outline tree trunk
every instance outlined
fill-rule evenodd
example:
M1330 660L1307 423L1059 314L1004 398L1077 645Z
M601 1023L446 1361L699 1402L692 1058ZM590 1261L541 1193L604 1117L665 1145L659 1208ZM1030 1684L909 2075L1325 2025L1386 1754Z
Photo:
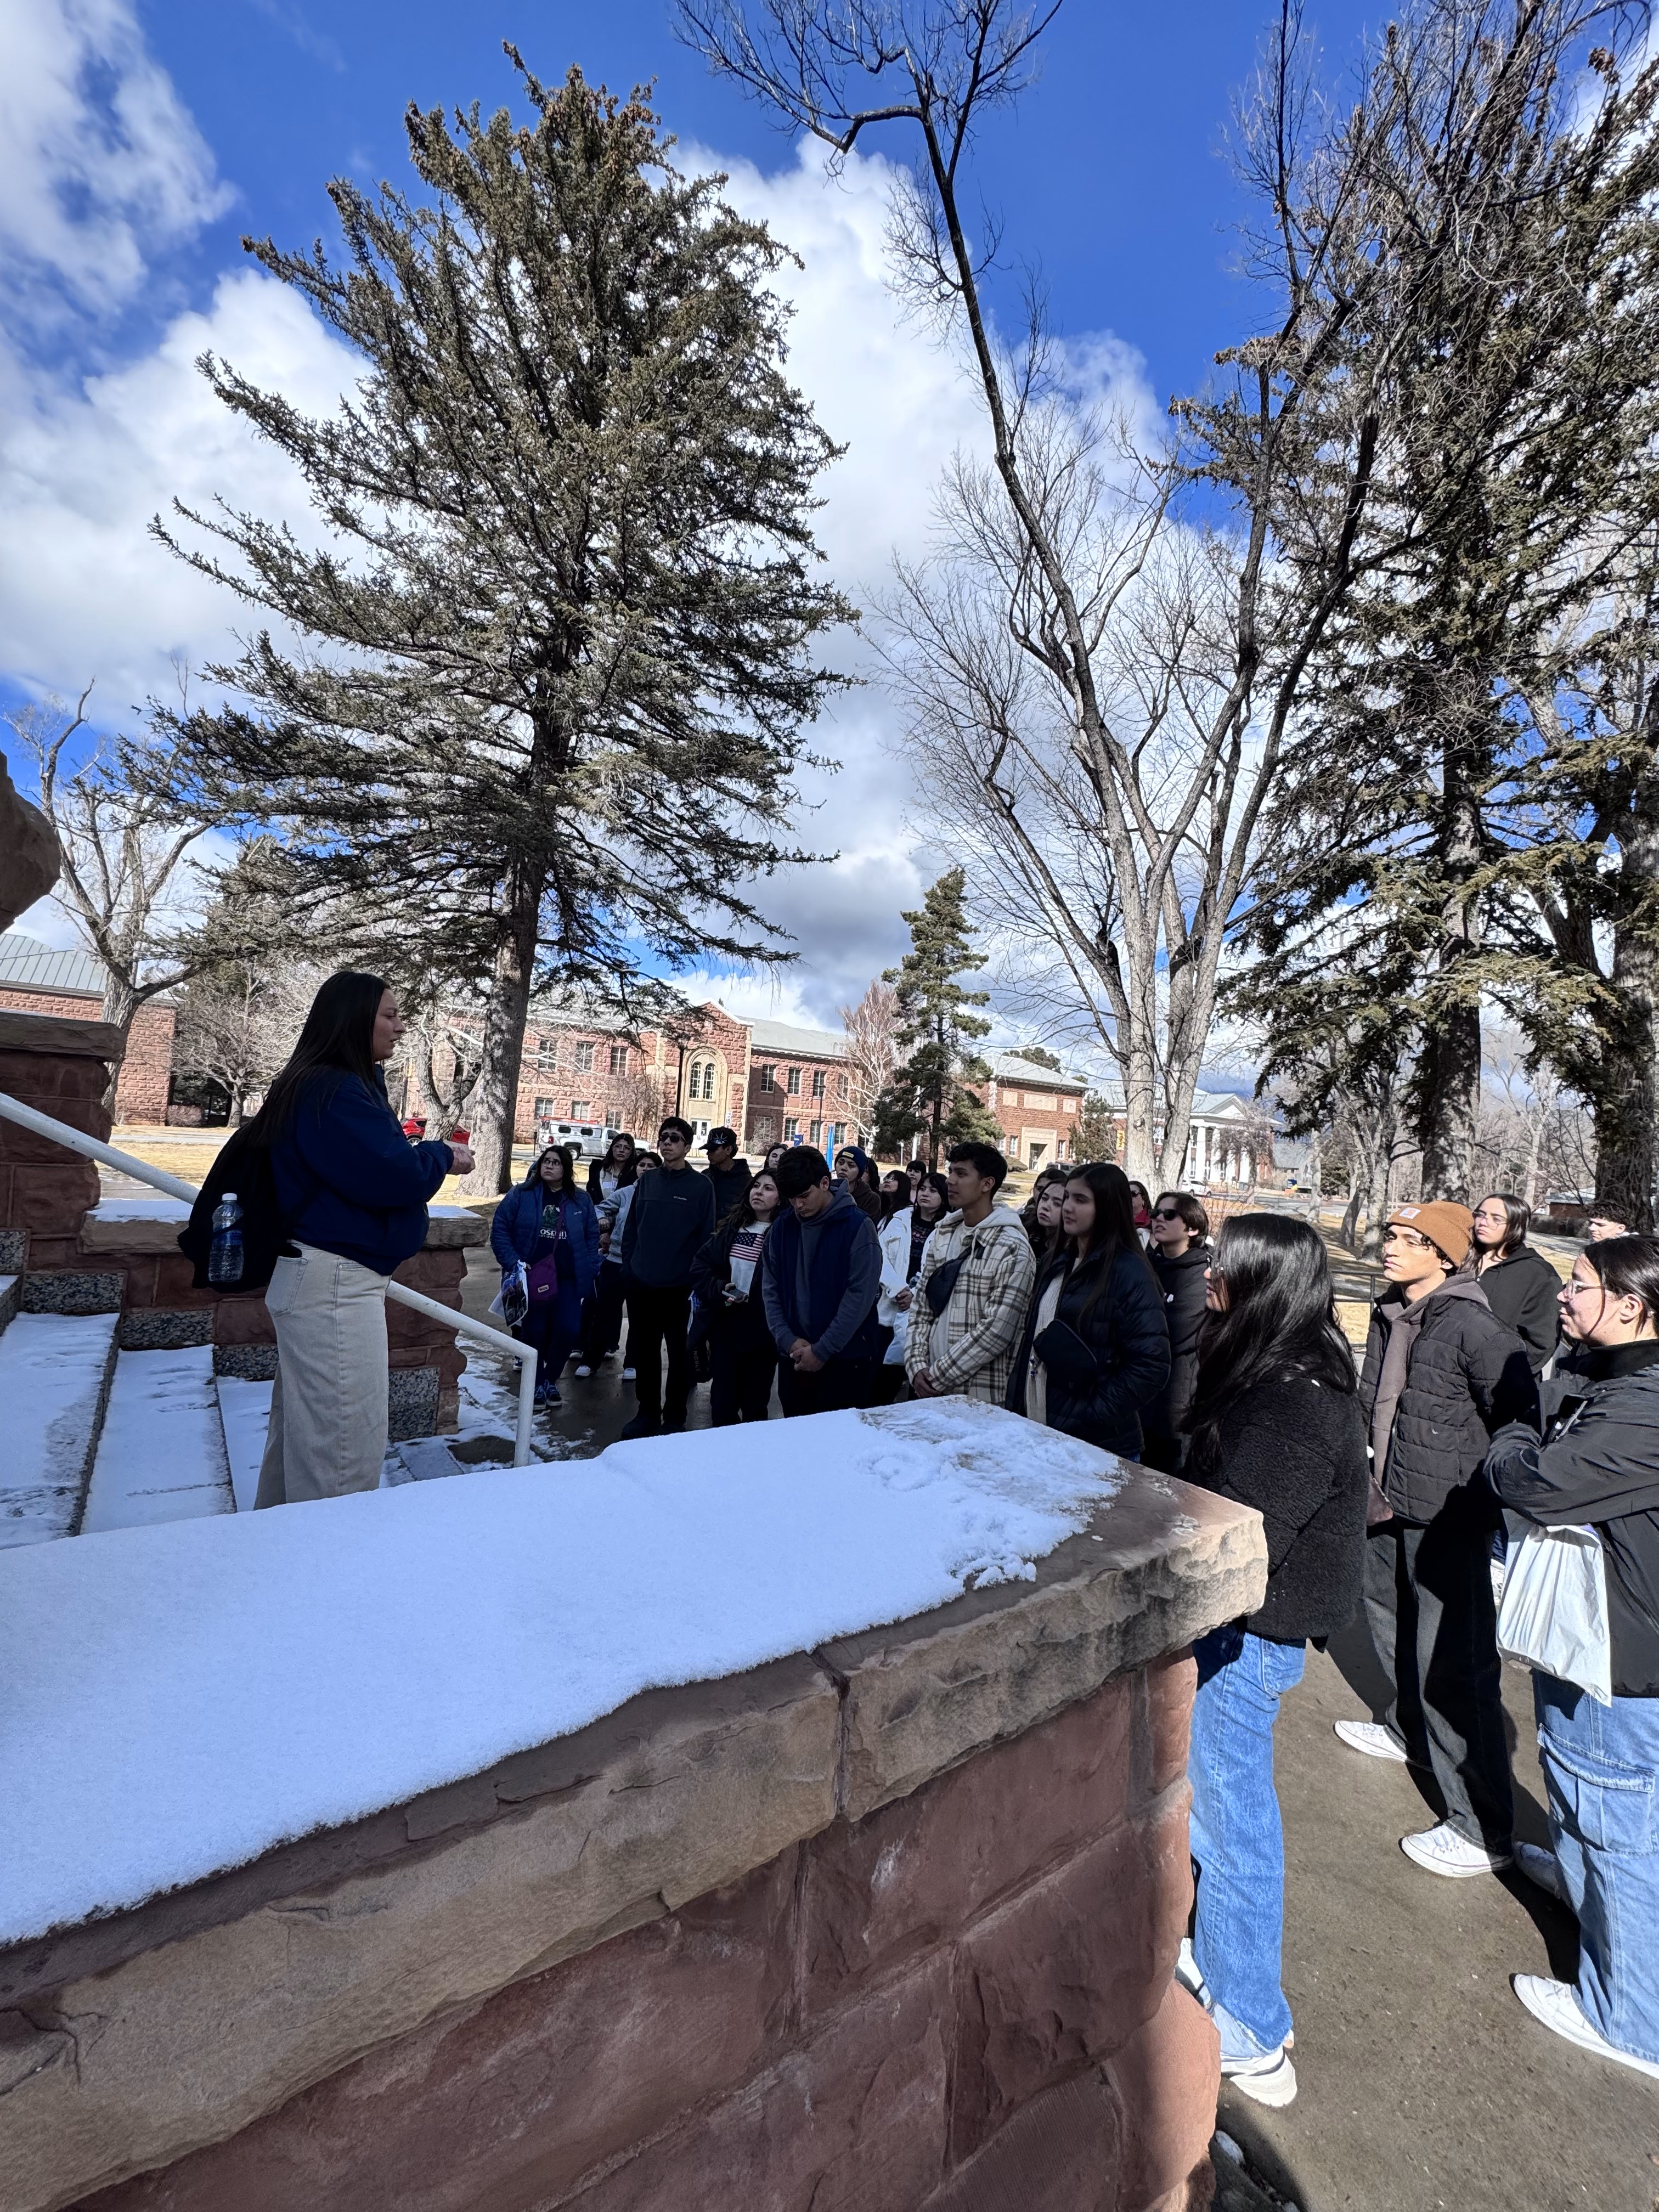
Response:
M106 1112L114 1120L116 1095L131 1024L140 1002L139 994L134 986L111 969L106 968L106 982L100 1019L120 1031L120 1052L111 1063L108 1084L101 1102Z
M1155 1137L1156 1103L1153 1055L1150 1048L1132 1036L1124 1067L1126 1109L1122 1168L1126 1176L1152 1189L1156 1177Z
M512 1182L512 1157L519 1080L538 937L541 884L522 879L503 927L493 967L491 987L484 1015L481 1066L473 1097L477 1121L471 1132L476 1166L461 1187L468 1196L494 1196L507 1191Z
M1381 1125L1371 1159L1365 1199L1365 1226L1358 1245L1350 1245L1360 1257L1376 1259L1381 1255L1383 1230L1389 1211L1395 1134L1393 1117L1389 1116Z
M1444 887L1434 1012L1425 1023L1418 1088L1418 1139L1423 1158L1422 1194L1425 1200L1448 1199L1468 1202L1480 1103L1482 1048L1478 971L1478 921L1472 882L1480 858L1480 823L1476 797L1468 785L1462 749L1454 742L1444 749L1439 860Z
M1603 1040L1598 1092L1591 1102L1596 1139L1596 1205L1644 1234L1655 1227L1656 1121L1659 1115L1659 939L1650 915L1659 874L1659 769L1650 766L1638 782L1632 807L1620 826L1620 882L1612 965L1613 1005L1598 1023Z

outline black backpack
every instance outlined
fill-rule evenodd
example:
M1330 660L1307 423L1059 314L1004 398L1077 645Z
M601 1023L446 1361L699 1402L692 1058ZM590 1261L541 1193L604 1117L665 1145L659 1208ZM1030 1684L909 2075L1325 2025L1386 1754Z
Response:
M178 1234L177 1245L194 1266L193 1286L199 1289L216 1287L244 1291L261 1291L269 1284L278 1257L297 1256L291 1243L290 1224L281 1213L269 1146L254 1137L252 1121L238 1128L220 1150L192 1205L189 1222ZM235 1192L241 1216L244 1270L235 1285L212 1286L208 1273L215 1212L227 1190Z

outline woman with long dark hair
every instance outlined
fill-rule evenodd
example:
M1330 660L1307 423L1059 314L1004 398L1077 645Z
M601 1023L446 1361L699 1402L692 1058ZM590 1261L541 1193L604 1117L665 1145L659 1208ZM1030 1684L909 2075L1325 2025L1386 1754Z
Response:
M696 1257L690 1279L699 1316L705 1319L711 1364L711 1426L768 1419L779 1354L767 1323L759 1271L766 1238L781 1201L775 1176L763 1166Z
M1034 1182L1031 1194L1020 1214L1027 1231L1040 1272L1055 1255L1060 1237L1060 1215L1067 1170L1056 1164L1041 1169Z
M1557 1348L1560 1328L1558 1305L1562 1282L1554 1267L1526 1243L1531 1218L1529 1207L1514 1194L1498 1193L1486 1196L1474 1211L1473 1244L1466 1272L1478 1281L1493 1313L1521 1338L1534 1375L1540 1375Z
M619 1131L613 1136L602 1158L590 1163L587 1177L587 1194L596 1207L612 1199L617 1191L635 1182L637 1174L636 1144L632 1133Z
M428 1201L450 1172L468 1173L473 1157L465 1145L432 1141L410 1145L388 1102L382 1071L404 1028L394 994L381 977L349 969L330 976L318 992L289 1059L275 1078L247 1139L267 1148L279 1211L294 1252L278 1259L264 1296L277 1338L278 1369L256 1501L260 1507L336 1496L378 1486L388 1438L389 1367L385 1306L387 1278L425 1243Z
M1170 1371L1169 1340L1158 1295L1136 1231L1128 1182L1115 1164L1090 1163L1070 1170L1060 1209L1064 1243L1036 1281L1006 1401L1010 1409L1128 1459L1142 1451L1141 1412L1164 1387Z
M880 1208L878 1226L879 1231L899 1213L908 1210L912 1201L911 1187L907 1175L901 1167L884 1170L880 1178L879 1188Z
M1600 1540L1606 1602L1611 1702L1540 1669L1534 1672L1534 1700L1553 1850L1517 1843L1520 1869L1567 1905L1579 1921L1577 1985L1528 1974L1514 1977L1516 1994L1538 2021L1565 2040L1652 2077L1659 2077L1659 1237L1627 1235L1593 1243L1576 1257L1571 1279L1559 1292L1565 1334L1577 1348L1572 1369L1544 1384L1544 1439L1517 1422L1494 1436L1485 1473L1516 1526L1590 1527Z
M1280 1985L1284 1873L1282 1826L1273 1774L1273 1732L1282 1696L1303 1678L1306 1641L1345 1627L1360 1603L1369 1480L1367 1443L1352 1353L1338 1329L1324 1241L1304 1221L1252 1212L1224 1224L1209 1267L1208 1310L1201 1334L1183 1478L1261 1512L1269 1558L1265 1602L1254 1614L1212 1631L1194 1645L1199 1676L1190 1735L1191 1851L1199 1871L1194 1936L1177 1972L1206 2002L1220 2033L1222 2074L1258 2103L1281 2107L1295 2098L1297 2081L1287 2047L1292 2020Z
M1168 1473L1178 1472L1183 1450L1182 1425L1196 1383L1199 1335L1206 1311L1206 1274L1210 1258L1208 1215L1194 1194L1177 1191L1161 1193L1150 1215L1148 1257L1163 1302L1170 1344L1171 1368L1169 1383L1144 1418L1146 1463Z
M557 1406L562 1401L557 1383L581 1331L584 1306L594 1295L600 1263L600 1225L592 1198L576 1188L570 1148L549 1146L533 1160L524 1182L499 1201L491 1224L491 1249L505 1273L521 1261L526 1268L530 1303L520 1334L538 1349L537 1402Z

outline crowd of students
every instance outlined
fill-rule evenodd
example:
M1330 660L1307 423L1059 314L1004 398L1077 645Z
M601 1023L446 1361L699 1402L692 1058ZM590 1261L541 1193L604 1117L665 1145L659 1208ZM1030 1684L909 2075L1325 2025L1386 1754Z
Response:
M1387 1223L1383 1273L1359 1372L1338 1326L1324 1241L1307 1222L1264 1212L1235 1215L1216 1237L1191 1193L1149 1194L1109 1164L1047 1170L1021 1218L1001 1200L1007 1164L988 1145L955 1146L945 1170L877 1169L858 1148L776 1147L751 1175L727 1127L709 1135L706 1173L691 1167L690 1125L670 1116L649 1154L619 1135L580 1187L568 1152L545 1149L494 1214L494 1255L520 1288L550 1398L572 1352L584 1377L617 1352L625 1310L636 1437L682 1427L696 1363L706 1357L717 1424L767 1419L775 1381L785 1417L950 1393L991 1403L1236 1498L1263 1516L1269 1567L1262 1606L1200 1640L1190 1755L1197 1908L1179 1972L1218 2022L1224 2072L1267 2105L1295 2096L1291 2019L1280 1983L1284 1845L1272 1765L1279 1703L1301 1678L1307 1648L1364 1613L1389 1689L1372 1720L1335 1723L1347 1749L1417 1766L1443 1817L1401 1844L1421 1869L1453 1880L1518 1869L1571 1907L1581 1931L1577 1984L1518 1974L1515 1991L1541 2023L1574 2044L1659 2077L1659 1239L1601 1216L1565 1285L1527 1243L1528 1210L1510 1194L1398 1206ZM423 1241L428 1199L471 1158L462 1144L405 1140L380 1075L402 1028L393 995L377 977L331 977L242 1147L265 1161L283 1244L267 1291L281 1362L258 1499L264 1507L374 1486L386 1435L386 1279ZM1494 1559L1527 1529L1593 1530L1606 1574L1606 1689L1599 1694L1535 1666L1534 1692L1553 1847L1517 1846L1500 1697Z

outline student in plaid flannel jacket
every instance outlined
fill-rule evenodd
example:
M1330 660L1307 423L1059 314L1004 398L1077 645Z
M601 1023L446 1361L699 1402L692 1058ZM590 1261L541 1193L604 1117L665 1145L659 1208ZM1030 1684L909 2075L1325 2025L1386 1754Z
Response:
M959 1394L1000 1407L1006 1397L1013 1359L1022 1334L1035 1277L1035 1261L1024 1226L1014 1211L995 1201L1008 1170L1005 1158L988 1144L957 1145L946 1158L951 1208L929 1237L911 1305L905 1368L915 1396Z

